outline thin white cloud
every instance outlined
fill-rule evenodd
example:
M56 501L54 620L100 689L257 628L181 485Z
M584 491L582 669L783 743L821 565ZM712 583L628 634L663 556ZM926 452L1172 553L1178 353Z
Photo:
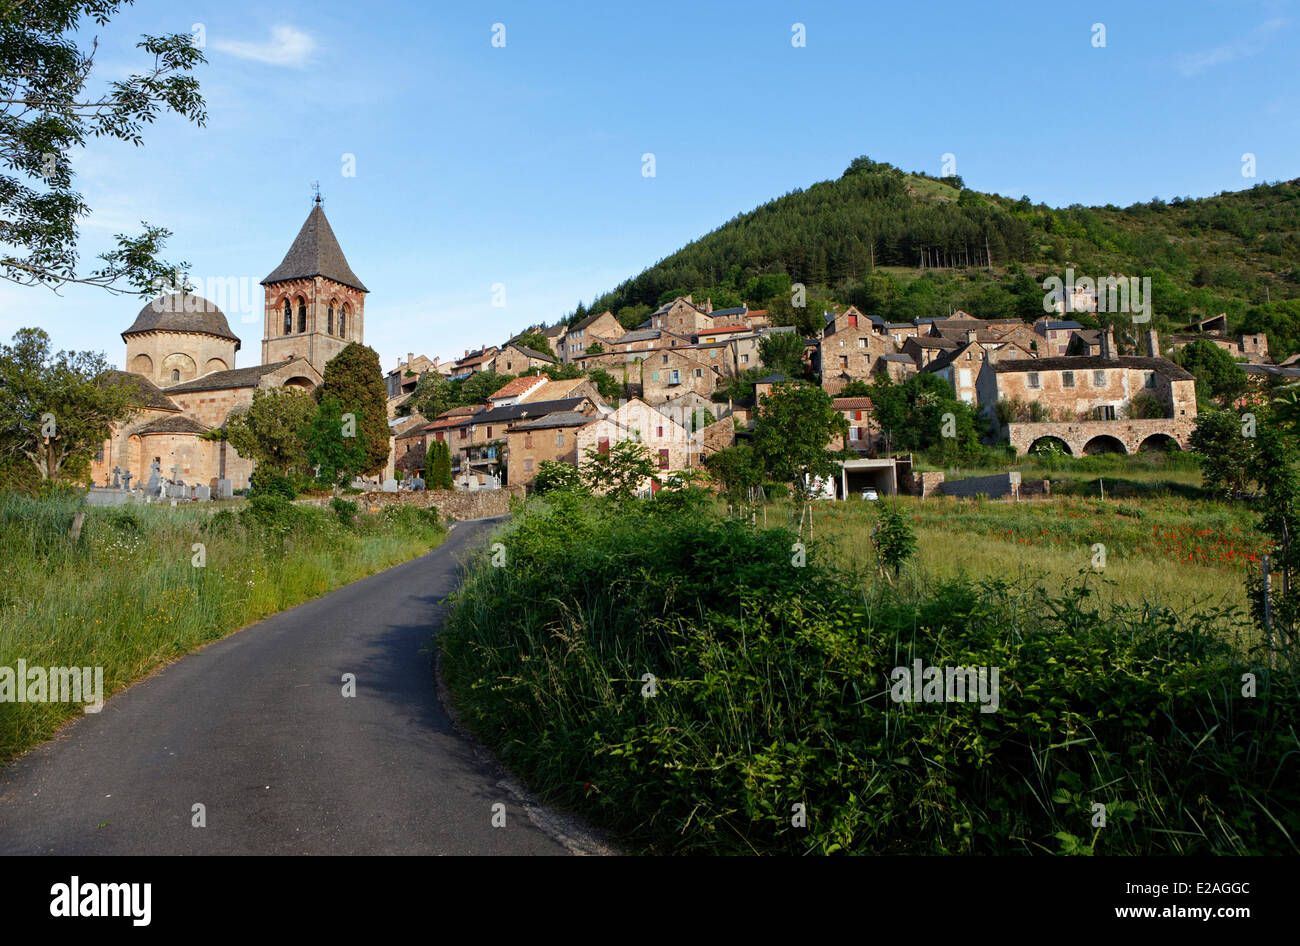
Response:
M223 40L213 41L214 48L239 58L248 59L272 65L300 68L306 66L318 46L316 40L309 34L294 27L280 25L271 27L271 40L264 42L228 41Z
M1289 24L1288 18L1274 18L1258 26L1240 39L1211 49L1185 55L1179 60L1179 70L1186 76L1195 76L1211 68L1229 63L1256 54L1271 35Z

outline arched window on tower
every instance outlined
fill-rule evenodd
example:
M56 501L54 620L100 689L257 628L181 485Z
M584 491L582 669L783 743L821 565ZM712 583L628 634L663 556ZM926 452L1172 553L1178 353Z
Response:
M179 369L173 369L172 374L172 382L180 382L180 373Z
M292 317L291 304L289 300L285 298L284 305L283 334L287 335L292 333Z
M303 297L298 297L298 333L304 333L307 331L307 308Z
M346 337L346 324L348 313L348 307L345 302L340 312L339 319L339 331L338 333L340 337Z
M328 305L327 314L327 323L328 333L332 335L334 332L334 306L332 302Z

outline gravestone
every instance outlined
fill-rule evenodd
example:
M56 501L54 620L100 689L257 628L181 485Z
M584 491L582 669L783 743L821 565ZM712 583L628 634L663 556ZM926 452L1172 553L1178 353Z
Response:
M167 492L168 497L174 499L182 499L186 498L186 489L184 483L175 483L170 486Z
M205 485L202 485L195 488L195 500L202 502L207 502L211 500L211 488Z
M397 481L394 479L387 479L383 482L382 491L392 493L398 491Z
M120 489L121 487L120 475L122 471L119 467L115 466L112 470L113 478L111 485L111 489Z
M156 460L150 464L150 474L145 488L148 493L156 493L160 487L160 463Z
M217 498L223 500L228 500L233 498L232 480L225 478L219 478L217 485Z
M123 490L130 491L130 483L133 477L133 476L129 470L123 472L122 479L123 484L122 486Z

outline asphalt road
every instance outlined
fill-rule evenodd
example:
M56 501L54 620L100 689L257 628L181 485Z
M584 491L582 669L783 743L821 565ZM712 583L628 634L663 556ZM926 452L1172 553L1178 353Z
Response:
M513 794L501 774L456 732L435 694L429 639L444 610L439 604L457 583L460 557L481 544L490 522L460 523L438 550L255 624L174 663L107 701L100 714L80 717L49 742L0 772L0 854L566 854L569 849L541 824L548 816ZM344 698L342 676L355 673L356 697ZM493 827L493 805L504 805L505 825ZM206 827L194 827L194 805L203 804Z

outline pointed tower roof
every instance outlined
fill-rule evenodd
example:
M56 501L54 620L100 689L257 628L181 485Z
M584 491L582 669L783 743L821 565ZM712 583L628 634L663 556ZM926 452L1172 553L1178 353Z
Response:
M320 275L364 292L368 291L351 269L318 200L310 213L281 264L262 281L263 285L299 278L308 278Z

